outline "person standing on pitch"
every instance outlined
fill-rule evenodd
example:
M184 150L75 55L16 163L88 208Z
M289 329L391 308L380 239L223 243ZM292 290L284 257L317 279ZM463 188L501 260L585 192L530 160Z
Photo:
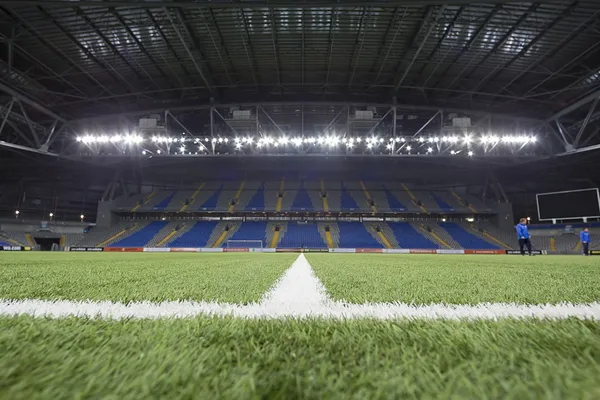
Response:
M530 236L528 232L527 220L525 218L521 218L519 224L516 225L516 229L518 237L521 254L524 256L525 254L524 247L527 246L528 252L531 257L532 253L532 247L530 239Z
M582 244L583 254L587 257L589 253L590 235L588 229L589 228L584 228L580 233L580 239Z

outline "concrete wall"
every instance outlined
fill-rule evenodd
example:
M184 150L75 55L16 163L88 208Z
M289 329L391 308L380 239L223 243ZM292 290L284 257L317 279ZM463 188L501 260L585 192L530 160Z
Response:
M116 207L117 199L112 201L99 201L98 205L96 221L96 226L103 229L110 228L117 223L118 223L119 219L117 215L111 212L112 209Z
M493 216L491 220L494 225L499 229L505 231L514 230L515 222L512 203L505 202L507 203L496 203L495 207L497 211L497 215Z

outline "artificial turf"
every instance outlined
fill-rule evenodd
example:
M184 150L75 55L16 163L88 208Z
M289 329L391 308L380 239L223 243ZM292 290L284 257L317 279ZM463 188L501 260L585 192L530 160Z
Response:
M362 399L418 398L466 399L600 399L600 324L575 319L551 322L530 321L464 322L418 321L376 322L368 320L337 322L322 320L242 320L204 317L185 320L135 320L113 321L75 319L48 320L29 317L0 318L0 399L62 399L85 398L143 399L161 398L178 399L255 399L262 398L295 399L349 398Z
M307 254L307 258L331 297L353 303L376 302L403 302L417 304L447 303L452 304L475 304L485 302L514 302L524 304L537 304L569 302L576 303L588 303L600 300L600 268L595 258L576 256L544 256L536 257L504 256L412 255Z
M136 253L3 253L0 264L0 299L45 299L134 301L201 300L240 303L257 302L298 256L293 254L232 254Z

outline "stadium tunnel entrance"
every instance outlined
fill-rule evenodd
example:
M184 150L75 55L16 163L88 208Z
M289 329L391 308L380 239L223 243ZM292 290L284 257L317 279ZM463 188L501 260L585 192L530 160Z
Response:
M42 237L35 237L34 239L36 244L39 246L39 250L44 251L55 251L60 249L60 237L55 237L51 238L47 237L40 238Z

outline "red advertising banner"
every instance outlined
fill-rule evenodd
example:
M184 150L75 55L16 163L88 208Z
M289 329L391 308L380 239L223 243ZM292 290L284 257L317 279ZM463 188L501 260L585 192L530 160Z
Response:
M223 251L226 252L249 252L249 249L247 248L224 248Z
M436 254L436 250L434 249L410 249L410 254Z
M356 253L382 253L383 251L383 249L371 248L372 249L366 248L368 249L356 249Z
M472 254L491 255L495 255L506 254L506 251L504 250L464 250L464 253L467 254Z
M143 248L132 248L114 247L108 247L103 249L106 252L143 252Z

